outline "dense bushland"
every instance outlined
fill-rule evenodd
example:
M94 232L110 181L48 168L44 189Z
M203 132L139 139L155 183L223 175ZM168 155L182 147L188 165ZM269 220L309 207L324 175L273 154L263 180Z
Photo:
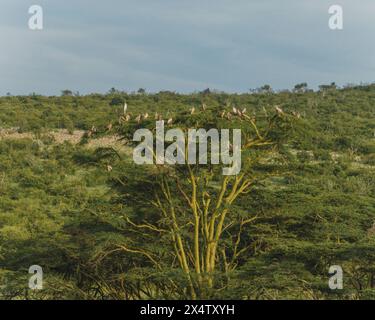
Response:
M340 88L332 86L313 92L308 90L274 93L270 90L248 94L230 94L208 91L186 95L170 92L130 94L113 90L106 95L102 95L46 97L37 95L0 97L0 124L1 130L0 151L0 298L75 299L213 298L244 299L362 299L375 297L375 192L375 85ZM136 166L132 161L130 146L118 149L88 147L89 141L108 135L130 138L138 123L121 121L124 100L133 118L148 112L149 118L141 125L152 126L155 113L174 119L176 126L193 127L221 126L220 111L246 108L249 115L261 129L266 129L267 120L278 116L275 107L281 108L290 121L287 128L282 127L269 132L268 140L277 141L277 147L265 148L260 146L250 152L253 161L247 171L253 182L249 191L238 196L230 208L232 214L225 217L225 229L214 258L217 262L214 269L197 269L194 254L194 220L190 220L188 205L184 205L177 181L189 185L201 172L186 180L184 170ZM176 233L168 231L169 221L151 201L167 182L171 190L171 199L160 194L163 208L177 207L177 223L183 227ZM56 143L48 133L56 129L83 130L87 132L80 144ZM198 188L206 188L212 202L217 201L221 179L215 168L204 168L202 180L210 180L209 187L197 183ZM42 266L45 274L44 290L39 291L28 290L28 267L36 264ZM344 272L344 290L334 292L328 288L328 270L330 265L342 265ZM171 235L180 234L184 242L190 273L180 266ZM7 130L31 133L25 138L7 138ZM204 206L208 200L207 195L197 200ZM206 248L203 237L199 243L203 253ZM239 120L236 124L245 128L245 121ZM228 182L229 189L235 184L234 180Z

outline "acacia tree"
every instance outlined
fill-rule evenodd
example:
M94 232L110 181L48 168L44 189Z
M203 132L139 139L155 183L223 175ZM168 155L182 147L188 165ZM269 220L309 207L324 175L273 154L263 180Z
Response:
M186 290L169 277L170 287L193 299L209 297L217 289L225 287L231 273L238 265L240 256L248 249L250 244L242 240L241 236L246 226L257 219L257 212L252 212L250 205L247 213L235 206L239 198L247 194L255 184L273 174L272 166L275 165L277 149L285 139L292 123L292 117L286 114L278 107L277 112L267 113L257 117L248 115L245 110L234 108L230 111L225 110L205 108L201 111L194 111L178 114L173 122L169 120L170 128L180 128L186 131L191 128L241 129L242 141L242 170L235 176L222 175L223 164L215 165L209 164L151 165L144 169L148 172L147 179L139 177L140 184L149 186L148 191L135 194L128 191L128 199L134 204L141 198L141 207L148 203L153 209L137 217L126 216L127 226L147 235L153 234L155 242L162 238L168 240L171 267L180 269L187 281ZM137 128L148 128L155 131L155 120L148 117L137 116L136 121L128 120L135 117L130 114L122 124L122 134L127 143L132 144L133 134ZM131 247L121 244L114 250L143 255L157 270L162 270L163 261L159 259L157 250L145 249L140 242ZM260 163L268 163L268 171L257 170ZM162 119L161 115L156 115L156 119ZM187 156L188 148L186 144L185 155Z

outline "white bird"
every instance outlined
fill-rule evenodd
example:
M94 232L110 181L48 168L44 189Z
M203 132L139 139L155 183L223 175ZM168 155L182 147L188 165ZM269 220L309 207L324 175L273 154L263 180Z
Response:
M128 107L126 101L124 104L124 109L123 110L124 114L126 114L127 110Z
M237 110L234 106L232 109L234 114L237 114Z
M146 115L145 113L143 117L145 118L143 119L146 119L150 116L149 115L147 112Z
M294 116L298 119L300 119L301 116L299 112L292 111L294 112L292 112L293 116Z
M275 108L278 114L282 115L283 113L284 115L284 111L278 106L275 107Z
M110 172L114 169L113 168L111 165L107 165L107 171Z
M245 107L242 111L242 114L245 114L247 110Z
M167 122L168 126L169 125L173 123L173 119L171 117Z

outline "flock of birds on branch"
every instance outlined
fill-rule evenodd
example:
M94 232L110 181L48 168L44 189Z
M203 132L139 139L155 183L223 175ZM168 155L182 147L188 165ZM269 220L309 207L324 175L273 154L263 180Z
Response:
M237 116L241 118L244 117L248 117L246 113L247 109L246 108L240 109L232 106L232 112L224 110L220 113L220 117L223 119L225 118L231 120L233 116ZM128 106L126 102L125 102L123 110L123 114L119 120L120 124L125 122L129 122L131 119L131 114L127 112ZM144 120L149 119L149 113L139 114L135 117L135 121L139 124ZM275 109L278 115L283 116L284 112L280 106L275 106ZM157 112L156 112L154 117L157 122L163 120L163 116ZM167 125L173 125L174 120L171 116L167 121ZM196 113L196 108L192 107L190 110L190 114L192 115ZM201 107L202 111L207 111L207 106L203 103ZM298 118L300 118L300 114L297 112L292 112L292 114Z
M236 116L242 119L247 119L255 121L255 118L247 115L247 108L240 109L233 106L231 111L224 110L219 114L222 119L232 120ZM123 108L123 114L119 117L119 125L131 121L132 117L131 113L128 112L128 106L125 101ZM148 112L137 115L134 119L139 125L143 120L147 120L150 116ZM86 132L86 136L89 138L98 131L96 127L92 125L92 128ZM283 110L280 106L275 106L275 110L278 115L282 116L285 114ZM156 111L154 118L157 121L163 121L163 116ZM167 121L167 125L172 125L174 121L173 117L169 117ZM112 123L109 123L106 127L107 132L111 131L113 127ZM301 117L300 113L293 111L292 115L299 119ZM190 110L190 114L193 115L196 113L196 108L193 106ZM207 111L207 106L203 103L201 107L202 111Z
M247 114L247 108L240 109L233 106L231 111L224 110L220 113L220 117L227 120L231 121L234 117L238 117L240 119L248 120L254 124L256 120L255 117L256 116L252 117ZM128 111L128 106L125 101L123 109L123 113L118 120L120 125L124 123L128 122L132 119L132 115ZM134 119L139 125L143 120L147 119L151 116L147 113L137 115ZM98 132L97 128L93 125L86 133L86 137L89 138ZM284 111L278 104L275 108L276 114L281 117L285 115ZM156 112L154 117L156 121L163 121L163 116L157 112ZM108 132L112 131L113 126L111 122L106 127L106 131ZM173 125L174 120L171 116L167 121L167 125ZM295 117L299 119L301 116L299 112L293 111L292 114ZM195 107L190 108L190 115L194 115L197 111ZM110 173L114 168L108 163L106 169ZM207 106L203 102L201 109L203 112L207 110ZM267 114L266 110L263 111Z

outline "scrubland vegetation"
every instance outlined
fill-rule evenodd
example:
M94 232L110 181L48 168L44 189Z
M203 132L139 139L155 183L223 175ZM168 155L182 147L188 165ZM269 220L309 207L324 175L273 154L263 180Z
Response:
M375 292L375 85L352 86L340 89L333 85L323 86L316 92L307 89L302 83L295 90L275 93L269 86L248 94L230 94L208 91L186 95L169 92L148 94L143 90L133 94L111 90L108 94L74 95L66 89L61 97L31 96L7 96L0 99L0 299L183 299L206 298L229 299L374 299ZM166 120L173 119L171 126L187 128L242 128L248 143L243 155L243 171L236 177L224 177L216 166L138 166L133 163L131 138L135 128L155 126L155 112ZM28 267L39 264L44 270L44 289L39 291L28 290ZM333 291L328 288L328 270L331 265L341 265L344 272L344 289ZM123 105L126 100L132 119L128 122L123 119ZM233 114L233 107L240 110L246 109L247 118ZM134 120L138 114L150 115L140 123Z

